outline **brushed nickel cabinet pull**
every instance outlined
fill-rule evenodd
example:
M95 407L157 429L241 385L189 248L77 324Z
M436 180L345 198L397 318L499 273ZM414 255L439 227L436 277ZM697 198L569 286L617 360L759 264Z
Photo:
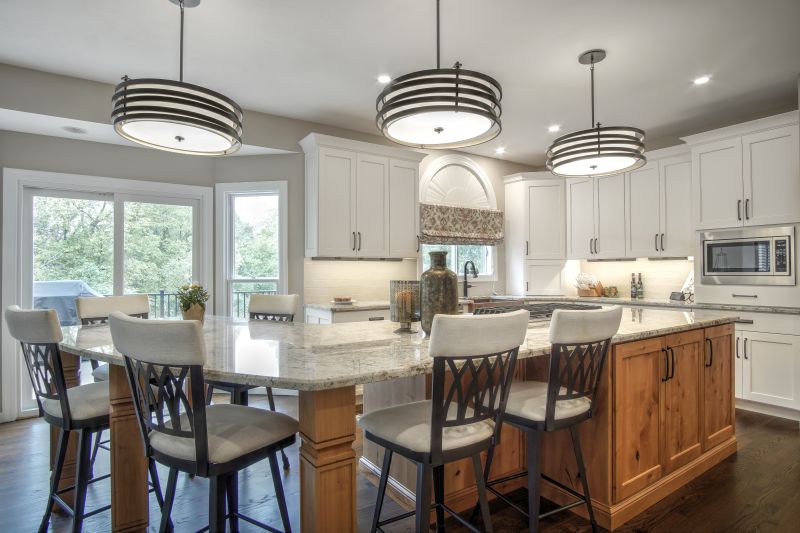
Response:
M657 252L659 251L658 242L658 233L656 233L654 237L654 241L655 251Z
M385 317L379 316L375 317L370 317L369 316L368 321L382 321L386 318Z
M744 338L743 341L743 355L745 360L748 360L747 349L747 344L748 338Z
M741 199L737 201L737 218L740 222L742 220L741 207L742 202Z
M754 295L746 294L740 294L734 293L733 292L732 297L737 298L754 298L754 299L758 297L758 295L752 294Z
M749 220L749 208L750 200L749 198L745 200L745 219L748 220Z
M356 233L354 232L352 232L352 237L353 241L352 247L352 251L355 251L356 249Z
M358 251L362 250L361 249L361 242L362 244L361 237L361 233L359 230L358 235Z
M663 253L664 249L664 233L661 233L660 242L661 250Z

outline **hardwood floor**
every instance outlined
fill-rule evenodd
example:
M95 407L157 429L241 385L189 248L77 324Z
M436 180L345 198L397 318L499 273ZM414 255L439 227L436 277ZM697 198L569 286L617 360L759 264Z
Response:
M740 445L739 452L624 526L618 531L665 533L690 532L776 532L797 531L800 523L800 430L797 422L737 410L736 429ZM0 425L0 532L35 532L41 519L47 492L48 472L48 426L42 419L35 419ZM243 512L273 525L280 524L267 463L246 469L240 476L240 505ZM177 531L195 531L207 524L207 481L182 475L179 479L173 517ZM283 479L294 531L299 531L299 471L296 445L287 451L292 466ZM359 476L357 486L359 531L368 531L376 489L369 476ZM568 513L542 520L542 532L580 532L591 531L586 520ZM495 531L525 531L525 520L512 510L493 502L492 513ZM104 481L91 486L87 510L103 504L108 500L108 482ZM103 513L86 520L85 532L105 532L109 529L110 515ZM277 397L278 410L297 416L297 402L294 397ZM54 513L50 531L67 531L70 523L68 517ZM410 519L386 527L389 532L409 532L413 527ZM101 474L108 471L108 457L102 450L97 460L96 473ZM387 499L383 516L390 516L403 510L399 505ZM519 490L511 496L525 506L526 490ZM160 515L155 500L151 496L151 522ZM446 530L454 532L465 531L450 519ZM264 400L255 395L251 404L263 407ZM241 531L258 531L247 524L242 524ZM358 451L361 445L360 438L355 445Z

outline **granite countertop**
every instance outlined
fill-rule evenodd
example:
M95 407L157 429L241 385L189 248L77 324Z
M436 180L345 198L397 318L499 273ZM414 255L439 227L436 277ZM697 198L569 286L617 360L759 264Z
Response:
M306 303L305 308L315 309L333 312L346 312L370 310L388 310L390 307L389 301L356 301L349 304L335 304L330 302L326 303Z
M428 356L428 340L423 333L396 333L397 324L388 321L335 324L328 325L235 320L227 317L207 316L204 326L207 356L204 372L206 378L255 386L268 386L300 390L322 390L431 373L433 360ZM619 331L612 341L618 343L732 322L736 319L736 314L701 310L694 311L658 310L631 307L625 310ZM114 350L108 325L64 326L61 347L64 352L119 365L123 365L123 357ZM530 322L526 339L518 354L520 359L549 353L548 322Z
M684 301L675 301L667 299L635 299L619 297L614 298L606 297L549 296L504 297L498 298L519 299L532 302L539 301L592 302L626 306L635 306L658 307L689 310L699 309L708 310L726 311L757 312L800 315L800 307L785 307L705 303L688 303Z

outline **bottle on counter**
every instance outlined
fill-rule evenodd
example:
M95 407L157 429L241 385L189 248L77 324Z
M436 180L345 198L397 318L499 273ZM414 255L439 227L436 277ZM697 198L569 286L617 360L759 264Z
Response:
M635 275L633 272L631 275L631 283L630 290L631 294L630 298L632 299L636 299L637 297L637 284L635 279Z
M636 298L639 299L643 299L644 297L644 291L641 273L639 273L638 276L638 282L636 288Z

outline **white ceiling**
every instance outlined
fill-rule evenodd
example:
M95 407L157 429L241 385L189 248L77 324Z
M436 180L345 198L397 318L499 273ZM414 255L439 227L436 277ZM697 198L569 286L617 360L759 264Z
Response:
M798 75L800 71L800 0L442 0L442 63L448 65L461 60L465 68L481 70L501 81L503 88L503 132L497 140L468 151L491 156L498 145L507 147L506 159L542 165L545 148L556 135L547 132L547 125L561 123L564 132L589 127L588 70L577 62L578 55L589 48L605 47L609 57L596 70L598 119L605 124L629 124L647 130L649 148L675 144L675 137L797 107ZM375 79L380 72L395 75L434 66L434 0L203 0L199 7L187 11L185 79L227 94L248 109L374 133L374 103L381 86ZM0 0L0 62L114 84L123 76L177 78L178 11L168 0L81 0ZM690 81L702 74L712 74L712 83L696 88Z

